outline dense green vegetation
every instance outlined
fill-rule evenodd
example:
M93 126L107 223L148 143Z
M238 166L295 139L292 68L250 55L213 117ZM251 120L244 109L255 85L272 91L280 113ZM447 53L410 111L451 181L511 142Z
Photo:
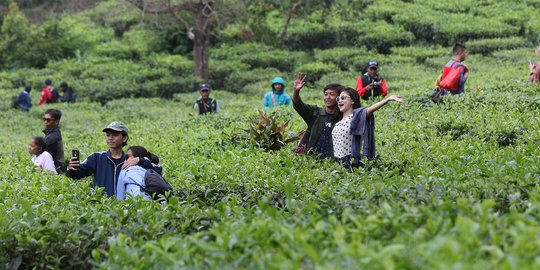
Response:
M190 107L197 95L188 39L171 28L140 23L139 12L122 1L107 1L90 10L33 26L19 13L4 15L0 39L0 108L5 116L0 134L0 255L0 268L25 269L59 268L144 269L182 268L363 269L530 269L539 268L540 176L540 88L527 84L527 59L535 57L532 48L540 39L538 24L533 22L540 7L539 1L455 1L449 4L427 1L339 1L303 10L292 22L282 42L277 37L284 22L283 7L269 0L264 10L248 5L244 7L265 20L244 17L223 26L220 39L212 43L210 65L212 95L221 101L223 109L219 115L195 117ZM274 76L284 76L289 91L295 72L308 72L309 82L301 94L308 103L322 104L321 88L334 81L353 87L365 61L377 58L392 93L403 95L409 102L400 106L392 104L376 112L377 159L367 162L366 170L350 173L336 163L294 154L292 144L279 151L267 151L235 139L235 135L250 125ZM64 113L61 124L66 151L78 147L83 158L94 152L107 149L101 129L114 119L125 122L131 130L129 145L143 145L160 156L166 176L178 193L165 204L136 200L116 201L91 188L91 179L78 181L33 170L26 147L31 136L41 134L43 111L54 106ZM471 52L466 62L472 72L463 96L447 97L443 105L434 106L427 98L434 79L450 56L451 43L463 40ZM43 79L68 80L79 96L81 102L33 107L28 115L11 108L11 98L19 92L21 79L33 86L32 99L36 104ZM278 119L290 120L287 136L306 128L304 123L291 107L278 111ZM52 36L51 45L43 39Z

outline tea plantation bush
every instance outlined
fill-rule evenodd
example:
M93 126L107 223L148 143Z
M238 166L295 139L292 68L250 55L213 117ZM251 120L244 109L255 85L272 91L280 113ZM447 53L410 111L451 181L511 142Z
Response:
M192 108L201 79L194 77L189 41L182 26L168 27L169 20L146 13L145 22L152 18L152 24L141 24L141 12L125 1L104 1L92 10L33 26L19 14L3 17L0 56L4 69L0 70L0 110L4 114L0 139L0 269L329 269L539 269L540 200L539 189L540 87L528 84L528 58L536 59L532 48L540 39L537 19L538 1L513 2L489 1L380 1L347 3L312 2L294 14L284 39L279 39L288 9L278 3L254 2L261 11L255 15L245 12L241 21L224 16L215 32L228 24L223 39L213 39L209 59L212 94L222 105L220 114L197 117ZM375 113L377 158L367 161L364 169L350 173L335 162L293 153L294 142L279 151L265 151L235 136L250 126L250 118L259 115L264 92L269 91L272 77L281 76L287 81L287 91L290 95L295 72L307 73L307 83L301 93L303 101L322 106L323 87L331 82L353 87L370 59L380 61L379 73L387 80L390 93L403 96L409 101L404 105L390 104ZM159 155L166 177L177 193L166 203L146 202L137 198L120 201L105 197L100 189L91 188L91 178L77 181L35 170L26 149L30 137L42 134L44 110L57 107L63 111L61 126L66 152L79 148L83 159L94 152L107 150L102 128L112 121L124 121L130 128L129 145L142 145ZM435 106L429 99L433 82L451 56L451 45L459 40L471 50L465 62L471 71L464 95L444 97L444 103ZM36 106L44 79L51 78L56 86L64 79L74 87L79 99L77 103ZM278 121L290 121L282 137L287 138L307 128L293 108L278 108ZM26 84L34 87L30 95L34 104L28 114L12 108L12 101ZM35 44L46 33L55 35L54 46ZM379 100L361 101L364 108Z
M166 177L179 193L164 204L131 199L121 202L109 199L90 187L90 179L78 181L33 170L25 147L29 137L41 131L41 115L47 106L26 114L13 110L7 111L5 127L0 133L0 143L11 146L0 156L0 168L4 173L0 188L2 205L0 261L4 266L70 268L151 268L194 267L209 268L336 267L354 269L361 267L392 268L446 268L456 266L526 268L535 267L535 251L540 245L536 238L539 201L536 180L540 175L538 142L540 122L533 116L540 108L535 88L522 85L516 90L509 88L493 89L447 98L443 105L436 106L415 97L419 91L401 93L409 97L409 103L401 106L391 105L377 112L377 139L379 158L367 162L367 169L350 174L337 164L294 154L291 146L279 152L264 152L255 148L235 144L229 136L247 126L248 116L257 114L260 98L215 91L211 93L222 102L224 109L221 114L202 117L189 116L191 102L198 94L182 94L180 103L153 99L127 99L109 102L104 108L94 103L79 103L63 107L62 128L66 149L79 148L83 157L106 148L101 130L109 121L122 120L130 126L130 145L145 145L161 157ZM321 90L307 86L303 91L306 101L320 103ZM290 108L284 113L293 120L290 132L305 129L305 124Z

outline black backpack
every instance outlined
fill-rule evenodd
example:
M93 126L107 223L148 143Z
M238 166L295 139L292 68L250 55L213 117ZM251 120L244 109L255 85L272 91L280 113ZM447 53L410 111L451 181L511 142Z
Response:
M141 187L142 190L155 200L159 200L161 198L161 194L165 199L169 194L169 196L173 194L173 189L171 185L158 173L152 169L148 169L146 172L144 177L145 185L144 187ZM167 191L169 193L167 196Z

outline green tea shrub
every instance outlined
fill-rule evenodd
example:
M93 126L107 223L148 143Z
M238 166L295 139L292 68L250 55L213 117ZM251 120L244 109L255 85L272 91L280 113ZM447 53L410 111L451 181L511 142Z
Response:
M100 56L112 58L128 60L140 60L142 56L140 51L136 48L119 40L111 40L111 41L100 44L96 47L95 52L97 56Z
M401 2L382 0L384 1L379 1L371 3L365 10L364 15L371 20L376 21L382 20L388 23L394 23L394 16L395 16L403 12L403 9L406 8L407 4L403 2Z
M99 25L105 26L113 29L116 36L120 37L133 26L140 23L141 19L139 10L131 4L126 2L110 1L103 1L96 6L93 10L88 12L87 15L89 17L95 22Z
M175 74L180 76L184 76L184 74L189 74L193 73L193 62L185 57L180 55L158 54L153 54L145 58L145 62L147 62L151 67L160 68L164 68L168 70L171 74Z
M318 80L325 74L337 71L340 69L335 65L331 63L313 62L315 63L306 64L301 66L296 69L296 72L306 74L306 82L309 83L313 83Z
M440 21L438 27L439 33L435 33L435 39L439 44L448 45L458 42L462 42L468 40L484 38L499 38L512 36L518 34L519 28L502 22L480 17L475 17L470 15L460 14L449 14L447 17L447 22Z
M414 34L416 40L419 40L429 42L434 42L441 44L440 42L435 39L438 26L437 24L441 19L446 17L446 13L440 13L435 14L433 10L423 6L415 6L407 5L402 7L396 15L392 17L394 22L399 25L401 25L408 31Z
M525 32L530 41L535 44L540 44L540 27L536 22L534 18L534 16L532 16L530 20L526 23L526 28Z
M278 76L282 76L280 70L273 68L259 68L245 71L233 71L229 76L224 87L227 91L230 91L234 93L255 93L253 92L269 89L272 78ZM262 82L263 84L269 86L262 89L248 89L251 87L247 85L249 85L258 82Z
M217 49L211 51L211 59L225 60L226 59L235 61L239 61L243 63L248 64L250 68L276 68L283 72L293 70L297 63L304 63L310 60L309 55L302 52L295 52L279 49L263 44L250 42L236 45L237 46L223 46Z
M162 51L164 46L160 36L154 29L150 29L147 27L132 27L130 30L125 32L122 37L123 43L128 44L133 50L137 51L139 55L143 56L147 56L148 54Z
M497 2L476 9L476 14L489 19L495 19L498 21L503 22L508 24L519 28L522 34L527 23L530 19L535 14L534 10L529 3L521 2L522 3L516 2L512 3L508 2Z
M451 55L451 48L445 48L438 45L432 46L418 46L396 47L392 47L392 55L388 58L392 59L396 56L403 56L412 57L416 63L424 63L427 58L440 56L443 55Z
M374 49L383 54L388 54L391 52L391 48L395 46L404 46L410 44L414 39L414 35L410 32L406 31L403 27L390 24L384 21L378 21L374 22L370 21L364 21L362 24L362 33L358 36L356 41L357 45L366 47L369 49Z
M295 24L291 25L284 40L285 46L291 50L309 50L317 48L318 49L325 49L333 47L337 45L339 41L339 35L337 30L320 23L312 22L306 22L303 24Z
M487 55L494 51L506 49L515 49L526 46L528 44L528 40L524 38L518 37L510 37L508 38L484 39L475 40L467 42L466 46L470 53L476 53L484 55Z
M352 69L357 62L357 59L360 57L369 58L371 52L365 47L354 48L350 47L340 47L331 49L323 50L314 49L314 56L317 61L327 63L332 63L338 66L340 70L344 71ZM363 62L366 62L370 60L367 60Z
M234 81L228 82L230 75L237 71L242 70L247 70L249 66L246 64L238 61L220 60L211 60L209 64L210 68L209 73L209 78L211 86L215 89L223 89L227 85L234 85Z

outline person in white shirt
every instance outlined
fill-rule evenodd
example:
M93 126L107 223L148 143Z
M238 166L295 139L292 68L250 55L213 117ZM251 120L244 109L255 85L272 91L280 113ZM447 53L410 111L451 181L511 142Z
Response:
M45 152L46 145L44 137L38 136L34 136L31 140L28 146L28 151L32 156L32 161L36 169L41 169L52 173L57 174L52 156L46 150Z
M354 167L364 166L360 160L363 155L369 159L375 158L375 150L374 129L375 127L373 113L391 101L402 103L406 102L401 96L390 96L366 108L361 107L359 95L354 88L346 87L337 98L338 107L343 115L341 120L336 123L332 131L333 151L335 159L340 162L351 172ZM363 153L360 152L363 148Z

